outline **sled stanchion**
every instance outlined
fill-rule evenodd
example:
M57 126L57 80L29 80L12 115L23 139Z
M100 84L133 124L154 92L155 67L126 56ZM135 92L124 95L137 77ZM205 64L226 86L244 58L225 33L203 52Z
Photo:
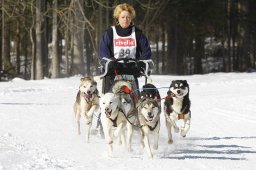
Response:
M106 76L108 72L109 66L108 67L109 63L113 60L106 58L101 59L105 61L106 61L104 65L105 66L104 71L104 73L98 77L101 79ZM103 66L100 67L103 68Z

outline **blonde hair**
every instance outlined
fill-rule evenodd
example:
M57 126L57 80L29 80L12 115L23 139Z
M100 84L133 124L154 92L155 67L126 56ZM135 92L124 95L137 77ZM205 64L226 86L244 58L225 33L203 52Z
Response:
M113 16L115 20L116 23L118 23L118 19L120 14L122 11L126 11L130 13L132 19L134 19L136 15L134 8L130 5L126 3L122 3L122 4L117 5L114 10Z

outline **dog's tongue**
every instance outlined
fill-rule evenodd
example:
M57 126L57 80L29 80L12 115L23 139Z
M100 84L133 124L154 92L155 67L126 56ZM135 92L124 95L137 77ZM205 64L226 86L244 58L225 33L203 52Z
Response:
M108 118L111 116L111 110L110 112L106 111L105 113Z
M92 96L92 94L90 92L89 94L85 93L84 94L86 98L91 98Z

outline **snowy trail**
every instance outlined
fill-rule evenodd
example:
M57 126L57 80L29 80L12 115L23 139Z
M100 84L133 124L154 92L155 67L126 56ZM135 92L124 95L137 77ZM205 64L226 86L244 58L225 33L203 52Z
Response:
M74 77L62 79L34 81L26 81L19 79L15 79L11 82L0 82L0 170L19 169L121 169L141 169L146 170L167 169L253 169L256 158L256 134L254 130L256 126L256 73L248 74L244 73L238 74L233 73L223 74L217 74L186 76L152 76L153 82L157 87L162 87L160 91L161 97L165 96L171 81L175 79L186 79L190 85L190 96L192 103L192 119L191 128L186 138L182 138L179 134L173 133L174 142L171 146L167 144L167 136L163 113L161 117L161 124L159 144L159 150L153 152L155 156L153 160L149 159L140 145L140 137L138 132L134 133L132 145L133 153L128 153L120 146L114 144L114 158L108 158L106 145L100 135L93 135L89 144L85 143L84 129L82 127L82 135L78 136L75 131L74 114L72 108L78 87L80 77ZM97 126L95 116L93 126ZM102 85L98 80L99 90ZM144 78L139 83L144 84Z

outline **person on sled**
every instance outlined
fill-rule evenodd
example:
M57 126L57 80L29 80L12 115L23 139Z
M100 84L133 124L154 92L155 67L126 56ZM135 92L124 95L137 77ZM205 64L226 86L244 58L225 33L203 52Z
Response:
M115 21L115 25L111 27L104 32L101 40L99 46L99 55L100 63L103 69L102 73L106 72L103 77L102 94L104 94L111 91L111 87L118 76L125 75L132 75L136 84L138 89L138 81L137 77L140 77L142 72L145 71L145 61L151 60L151 50L150 45L148 40L141 30L134 26L135 11L134 8L130 5L126 3L123 3L116 6L114 10L113 15ZM105 66L107 62L107 67Z

